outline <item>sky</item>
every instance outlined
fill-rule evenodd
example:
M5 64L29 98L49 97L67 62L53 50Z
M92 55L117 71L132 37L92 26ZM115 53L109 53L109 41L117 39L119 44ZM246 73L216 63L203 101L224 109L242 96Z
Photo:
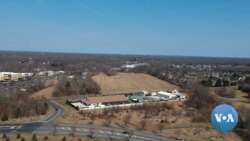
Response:
M0 50L19 51L63 52L84 53L125 54L160 55L199 56L226 57L233 57L250 58L250 1L246 0L0 0Z

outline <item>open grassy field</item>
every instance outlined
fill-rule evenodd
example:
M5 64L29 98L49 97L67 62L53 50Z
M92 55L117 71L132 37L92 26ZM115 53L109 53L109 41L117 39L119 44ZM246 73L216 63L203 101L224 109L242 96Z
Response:
M33 98L43 98L50 99L53 95L54 87L57 83L57 80L50 80L46 82L45 86L46 86L45 88L33 93L31 96Z
M151 92L156 91L164 90L167 91L171 91L175 89L179 89L179 87L164 81L158 79L154 77L147 74L137 73L117 73L117 75L112 76L108 76L102 73L99 74L94 76L93 75L92 79L97 82L101 89L102 94L116 94L123 93L138 92L143 90Z
M47 99L51 98L53 95L53 93L54 87L52 86L45 88L32 94L31 97L34 98L43 98L43 97Z
M221 97L216 94L215 93L216 90L218 90L218 88L210 88L210 89L218 100L231 103L233 105L238 108L241 108L239 107L243 106L247 108L250 108L250 99L248 98L247 97L247 93L245 93L239 90L235 87L227 87L226 89L235 91L236 96L234 97L236 98L229 98Z

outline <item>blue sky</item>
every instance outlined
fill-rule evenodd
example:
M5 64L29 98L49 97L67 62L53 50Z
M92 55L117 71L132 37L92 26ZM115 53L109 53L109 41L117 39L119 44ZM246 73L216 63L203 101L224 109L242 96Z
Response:
M61 52L100 53L135 54L165 55L204 56L233 57L250 57L250 1L244 0L0 0L0 50L38 51Z

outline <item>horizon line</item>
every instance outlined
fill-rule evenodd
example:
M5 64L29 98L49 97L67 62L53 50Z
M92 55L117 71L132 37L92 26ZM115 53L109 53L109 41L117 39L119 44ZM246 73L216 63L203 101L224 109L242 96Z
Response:
M237 57L221 56L207 56L191 55L168 55L154 54L156 55L150 54L137 54L115 53L101 53L85 52L73 52L55 51L38 51L32 50L34 51L17 50L0 50L0 54L2 52L10 52L15 53L13 52L28 53L44 53L64 54L78 54L95 55L108 55L125 56L140 56L157 57L182 57L199 58L213 58L234 59L250 59L250 57Z

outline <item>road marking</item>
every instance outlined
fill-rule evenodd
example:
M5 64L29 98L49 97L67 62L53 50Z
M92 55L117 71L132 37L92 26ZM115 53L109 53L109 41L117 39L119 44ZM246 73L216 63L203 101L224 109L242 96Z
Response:
M15 129L19 129L23 126L0 126L1 129L11 129L11 130Z
M138 138L140 138L144 140L156 141L158 140L153 139L140 136L135 137Z
M89 131L87 129L83 128L76 128L77 131L86 131L84 132Z
M86 133L88 130L84 128L83 129Z
M77 131L82 131L82 128L76 128Z
M82 131L82 129L80 128L76 128L76 131Z
M73 130L69 127L66 127L65 131L66 130Z
M19 129L23 126L19 126L15 129Z
M104 133L103 130L99 130L100 133Z
M154 139L141 136L132 135L134 136L131 137L135 138L139 138L145 140L156 141L158 141Z
M12 130L11 133L16 133L16 130Z
M116 135L121 136L121 133L117 133L119 132L115 133Z
M63 130L73 130L69 127L56 127L60 130L60 129Z

